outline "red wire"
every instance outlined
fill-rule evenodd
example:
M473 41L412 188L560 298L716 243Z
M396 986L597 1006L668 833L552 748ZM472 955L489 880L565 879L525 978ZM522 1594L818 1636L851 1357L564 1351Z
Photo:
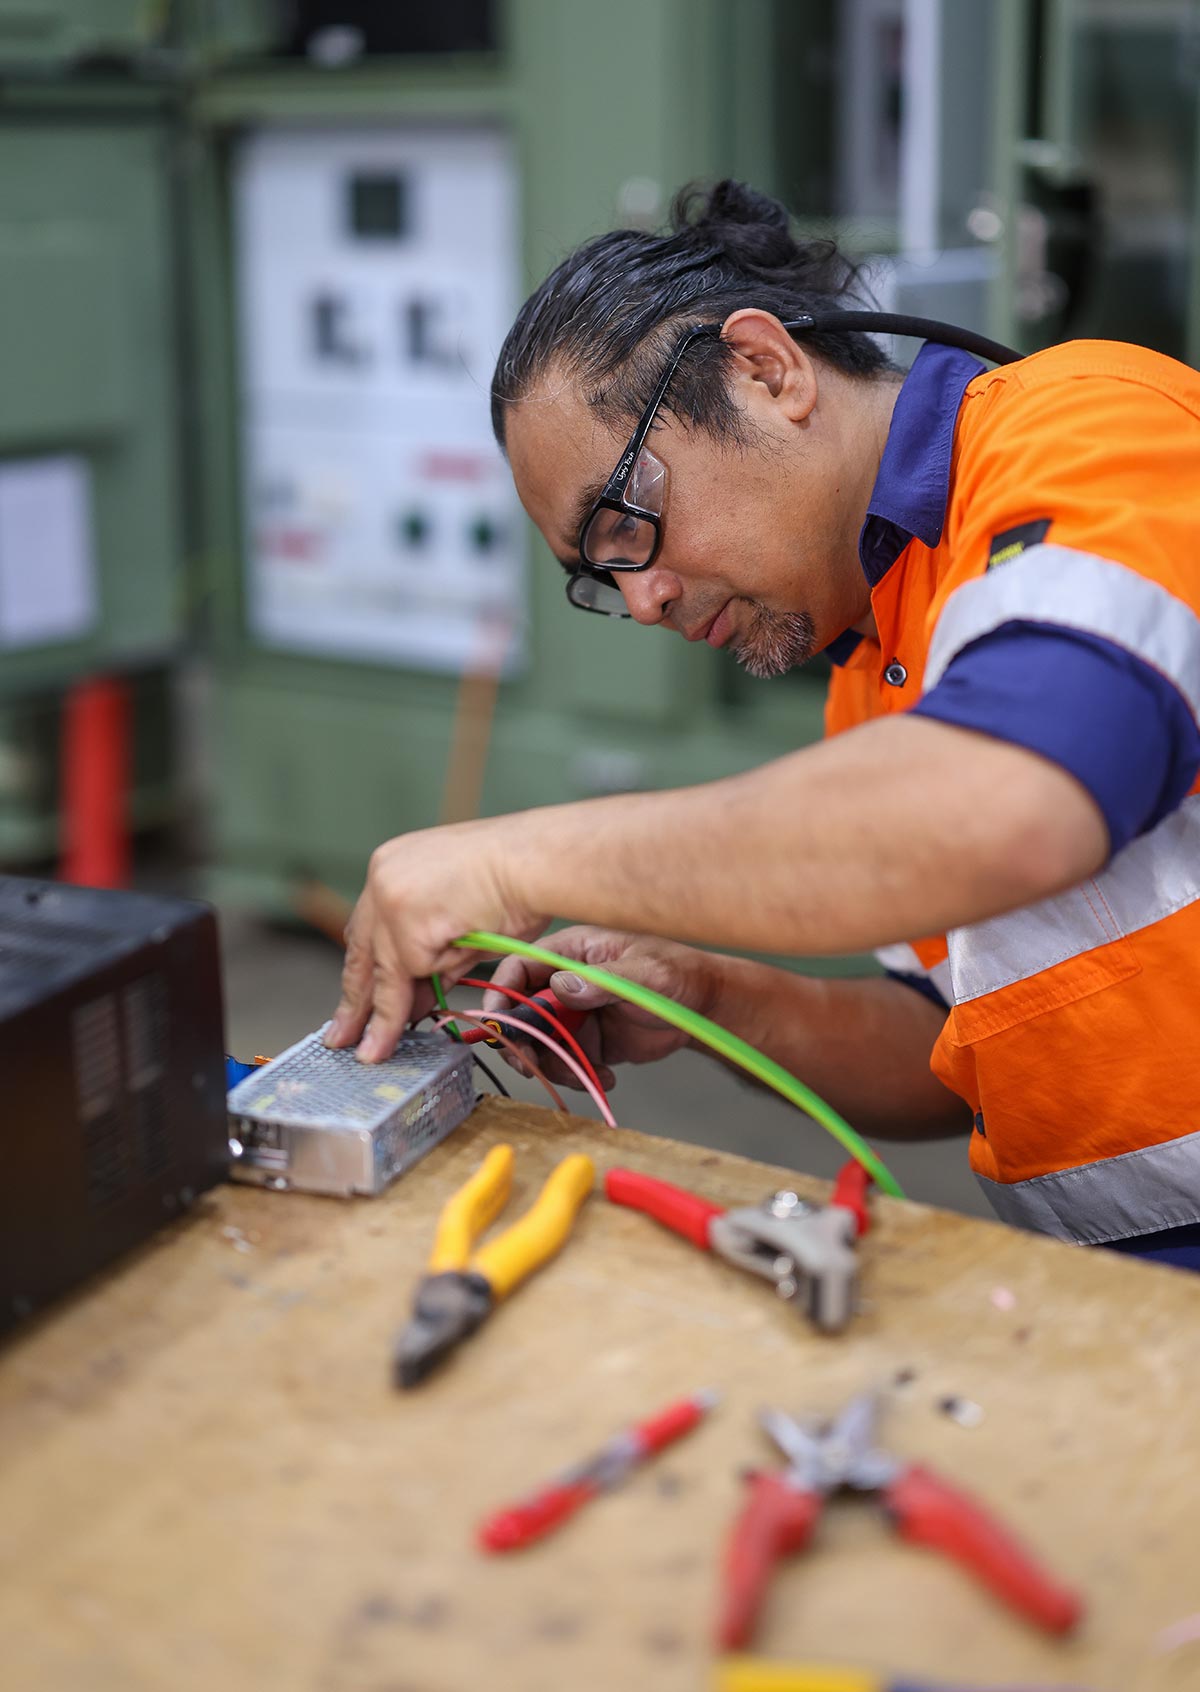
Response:
M556 1108L564 1114L571 1114L561 1096L534 1060L525 1056L511 1037L503 1032L496 1026L492 1026L492 1031L499 1042L512 1052L514 1058L528 1069L542 1084L553 1098ZM449 1015L476 1024L481 1028L490 1026L484 1018L467 1011L452 1011ZM443 1024L446 1019L444 1012L442 1018Z
M607 1104L607 1097L590 1059L578 1041L543 1003L537 1001L521 991L479 978L462 977L457 984L488 990L500 991L508 997L536 1010L557 1033L578 1058L599 1092Z

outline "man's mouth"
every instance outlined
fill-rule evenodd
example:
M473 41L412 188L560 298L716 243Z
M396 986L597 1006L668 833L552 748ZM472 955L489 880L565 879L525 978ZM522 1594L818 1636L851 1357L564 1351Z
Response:
M682 631L689 642L705 641L715 647L721 646L731 633L731 623L726 614L734 601L730 600L725 603L706 624L702 624L690 631Z
M731 599L721 610L710 625L704 637L707 643L715 649L723 646L733 632L733 622L730 614L733 601Z

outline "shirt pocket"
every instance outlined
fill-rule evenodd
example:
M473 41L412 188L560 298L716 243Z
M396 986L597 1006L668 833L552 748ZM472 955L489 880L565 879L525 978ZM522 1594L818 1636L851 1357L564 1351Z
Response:
M953 1044L968 1045L1107 989L1139 974L1142 967L1135 947L1125 935L1096 882L1090 882L1037 905L958 930L949 935L949 964L955 1000L947 1032Z

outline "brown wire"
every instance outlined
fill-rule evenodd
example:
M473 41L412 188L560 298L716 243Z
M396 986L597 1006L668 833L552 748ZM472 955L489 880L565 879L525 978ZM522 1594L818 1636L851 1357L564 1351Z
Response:
M488 1027L497 1040L511 1052L518 1064L528 1070L542 1084L552 1097L558 1110L565 1114L571 1114L560 1095L534 1060L521 1051L516 1043L485 1017L454 1009L450 1013L451 1019L457 1021L464 1020L482 1027Z

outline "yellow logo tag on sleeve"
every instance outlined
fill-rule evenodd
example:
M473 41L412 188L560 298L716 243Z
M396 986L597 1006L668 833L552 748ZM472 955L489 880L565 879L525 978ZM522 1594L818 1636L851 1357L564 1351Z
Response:
M986 569L990 570L1013 560L1021 555L1026 549L1043 541L1051 525L1051 518L1034 520L994 535L991 540Z

